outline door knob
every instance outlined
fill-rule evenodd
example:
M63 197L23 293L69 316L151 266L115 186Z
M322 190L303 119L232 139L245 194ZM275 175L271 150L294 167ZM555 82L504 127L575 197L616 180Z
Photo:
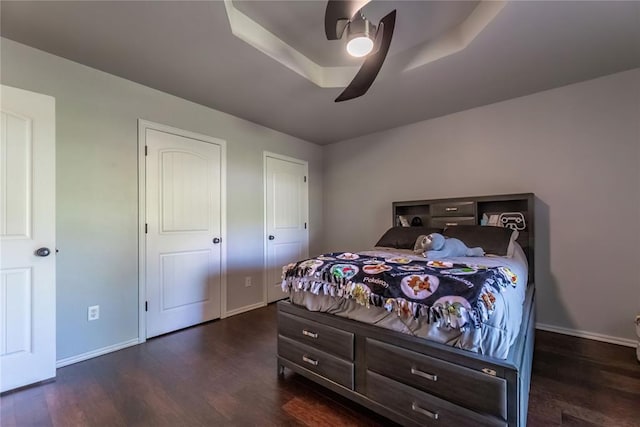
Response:
M274 240L275 238L275 236L271 235L269 235L268 238L270 240Z
M36 256L45 257L49 255L50 255L51 252L49 248L43 247L36 250L35 253Z
M214 244L217 244L221 242L221 239L217 237L214 237L216 238L212 238L214 239L212 240Z

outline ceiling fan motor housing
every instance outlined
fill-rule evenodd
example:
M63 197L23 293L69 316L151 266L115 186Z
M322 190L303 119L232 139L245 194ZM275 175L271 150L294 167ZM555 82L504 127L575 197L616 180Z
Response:
M364 17L361 12L358 12L349 23L347 26L347 39L350 40L356 37L366 37L372 40L374 39L376 30L376 26Z
M325 15L325 34L328 40L336 40L343 39L345 30L347 34L347 52L354 57L365 58L359 70L351 82L335 100L336 103L360 97L368 91L379 72L387 55L392 39L396 17L396 9L393 10L382 18L377 26L371 24L362 14L361 10L354 11L359 4L358 0L328 0Z

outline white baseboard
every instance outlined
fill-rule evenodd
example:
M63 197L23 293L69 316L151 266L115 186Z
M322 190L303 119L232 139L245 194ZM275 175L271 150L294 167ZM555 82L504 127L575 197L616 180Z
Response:
M638 342L634 340L617 337L601 334L565 328L540 323L536 323L536 329L557 333L604 342L631 347L638 347Z
M59 368L100 356L112 352L145 342L145 339L134 338L134 339L98 349L74 356L58 360L56 363L56 368ZM258 303L242 307L226 312L222 318L228 317L266 306L267 304L263 302Z
M130 340L109 346L94 350L81 354L58 360L56 363L56 368L59 368L90 359L96 357L109 353L123 349L131 346L139 344L138 337Z
M634 340L622 338L601 334L559 327L545 324L537 323L536 329L578 337L630 347L638 347L638 342ZM73 364L139 344L138 337L130 340L81 354L58 360L56 363L56 369ZM262 302L238 308L227 312L225 317L228 317L266 306L267 304L263 302Z
M224 317L228 317L239 314L259 308L265 307L267 304L263 302L258 302L260 303L257 303L245 306L229 311L227 311Z

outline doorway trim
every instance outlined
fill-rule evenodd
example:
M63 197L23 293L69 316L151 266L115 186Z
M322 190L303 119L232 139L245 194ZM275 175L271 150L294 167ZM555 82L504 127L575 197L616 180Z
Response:
M268 302L267 288L268 284L268 256L267 237L268 233L267 214L267 160L269 157L302 165L305 169L305 175L307 178L307 185L309 185L308 161L267 151L263 151L263 304L267 306ZM307 243L309 245L309 232L311 229L311 223L309 213L309 191L307 186Z
M221 258L220 311L221 318L227 317L227 236L226 207L227 201L226 168L227 164L226 153L226 141L221 139L157 123L142 119L138 119L138 274L139 300L138 308L139 312L138 337L138 343L146 342L146 312L145 308L146 296L146 239L145 235L146 211L146 163L145 159L146 135L147 128L201 141L220 145L221 149L220 192L221 250L220 254Z

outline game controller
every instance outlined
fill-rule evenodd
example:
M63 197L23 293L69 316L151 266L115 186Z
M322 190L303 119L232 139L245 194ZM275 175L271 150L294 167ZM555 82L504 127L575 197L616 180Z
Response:
M500 214L499 218L499 222L503 227L507 228L511 228L512 230L516 230L520 231L526 229L526 224L524 215L520 212L505 212Z

